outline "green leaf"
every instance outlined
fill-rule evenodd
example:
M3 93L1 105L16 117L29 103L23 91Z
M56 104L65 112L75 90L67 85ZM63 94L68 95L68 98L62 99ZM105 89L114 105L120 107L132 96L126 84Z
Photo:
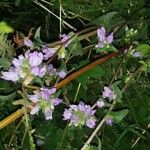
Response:
M34 41L35 39L34 44L34 48L40 49L40 48L42 41L40 38L40 34L41 28L40 26L36 31L34 37Z
M29 101L22 99L16 101L15 102L14 100L13 105L18 105L27 106L28 107L30 103Z
M11 65L10 61L6 58L0 58L0 67L5 69L5 70L9 69Z
M89 24L91 25L104 26L107 28L109 28L112 22L112 20L117 13L116 11L114 11L104 14L96 19Z
M112 117L114 122L117 123L121 122L123 119L124 117L125 119L125 117L128 113L129 112L128 109L126 109L119 111L115 112L111 112L110 115Z
M71 43L68 47L68 49L71 53L71 54L75 56L80 55L82 55L83 54L81 42L80 44L78 37L77 37L73 39Z
M35 40L39 41L40 39L40 33L41 27L39 27L36 31L34 37Z
M118 86L118 85L120 82L121 81L118 81L114 82L111 86L111 87L114 92L114 94L116 94L117 98L116 96L116 100L119 102L122 102L121 98L122 100L122 93Z
M113 46L106 46L102 48L97 48L96 51L96 53L103 52L117 52L117 49Z
M10 33L14 32L13 28L8 25L7 24L7 23L3 21L1 22L0 23L0 32L6 33Z
M0 79L0 93L3 94L10 93L16 89L16 87L14 87L14 83L12 83L12 82Z
M148 54L149 52L150 54L150 46L147 44L141 44L135 48L138 52L139 51L144 55Z
M80 83L84 86L86 86L86 84L89 84L94 81L90 80L93 78L98 78L102 76L103 74L103 70L98 66L97 66L93 68L84 73L77 78L76 81Z
M14 92L10 94L5 96L4 95L0 95L0 101L6 101L9 100L7 101L12 100L18 95L16 94L18 93Z

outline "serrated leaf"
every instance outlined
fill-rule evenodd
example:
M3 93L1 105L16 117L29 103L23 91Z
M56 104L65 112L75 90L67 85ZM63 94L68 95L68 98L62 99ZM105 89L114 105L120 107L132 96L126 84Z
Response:
M25 106L29 106L30 102L26 100L22 99L16 101L15 102L14 100L13 105L20 105Z
M0 67L5 69L5 70L9 69L11 65L10 61L6 58L0 58Z

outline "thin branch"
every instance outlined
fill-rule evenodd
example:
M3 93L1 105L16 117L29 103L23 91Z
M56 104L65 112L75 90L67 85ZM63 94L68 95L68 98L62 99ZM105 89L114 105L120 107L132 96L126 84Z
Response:
M56 17L56 18L60 20L60 17L59 17L51 11L44 6L44 5L37 1L33 1L34 3L38 5L42 8L44 9L51 14ZM73 27L73 26L66 22L67 21L62 20L62 22L70 28L74 30L75 31L77 31L77 29Z
M119 53L112 53L110 54L109 54L101 58L100 58L84 67L73 73L70 76L66 77L66 78L55 85L56 88L59 89L67 84L78 77L79 76L85 72L91 69L96 66L96 65L101 64L114 57L119 55ZM24 114L23 111L24 107L23 107L4 119L5 120L0 121L0 129L4 128L6 126L12 122L19 118ZM39 89L38 88L40 87L32 86L28 85L27 88Z
M96 135L99 130L100 130L103 125L105 121L108 116L109 112L112 111L115 106L117 102L118 101L114 101L106 114L95 129L91 135L82 147L81 150L86 150L86 149ZM123 93L126 89L131 81L134 77L140 70L140 68L138 68L130 77L130 78L121 91Z

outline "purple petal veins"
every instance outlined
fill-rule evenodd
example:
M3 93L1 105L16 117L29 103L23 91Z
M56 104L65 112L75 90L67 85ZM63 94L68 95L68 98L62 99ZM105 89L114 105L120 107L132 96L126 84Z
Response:
M44 53L44 59L46 60L53 56L57 50L56 48L45 48L41 51Z
M101 48L105 47L105 45L111 44L113 41L113 37L114 39L113 34L114 33L112 33L107 36L106 35L106 31L104 27L99 28L97 30L97 34L99 42L98 43L95 47L97 48Z
M63 34L61 36L60 34L61 42L64 43L68 40L69 40L64 46L67 47L71 42L72 41L68 39L71 37L69 35Z
M31 48L33 45L33 43L29 38L25 37L24 39L24 43L26 46Z
M62 120L68 120L70 121L70 125L78 126L79 125L85 125L90 128L92 128L96 125L95 124L96 121L94 116L95 110L93 110L91 106L87 105L86 105L82 102L81 102L77 105L71 105L70 104L69 109L65 109L64 113L63 114L64 119Z
M110 88L105 86L104 89L104 91L102 93L102 97L104 98L108 98L113 100L117 97L116 96Z
M66 77L66 72L62 70L59 72L58 73L59 77L62 78L62 79Z
M43 55L40 51L39 53L35 51L36 52L31 53L28 55L29 63L32 67L36 67L40 65L42 63L43 57Z

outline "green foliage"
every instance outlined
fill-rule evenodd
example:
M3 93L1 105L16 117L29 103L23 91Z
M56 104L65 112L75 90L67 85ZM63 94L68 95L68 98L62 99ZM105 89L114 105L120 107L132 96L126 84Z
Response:
M7 22L2 22L4 21L0 22L0 32L7 33L12 33L14 31L13 28L12 28L5 23Z
M142 53L144 57L141 59L132 57L130 53L126 56L122 55L116 58L112 59L105 63L97 66L86 72L70 83L62 88L62 94L60 94L65 103L55 111L52 121L45 121L40 113L33 117L28 115L24 117L19 126L18 120L0 131L0 149L35 149L35 145L37 149L52 150L58 149L61 150L79 150L81 147L91 134L94 131L85 127L81 128L71 128L62 118L62 114L67 104L83 101L92 105L101 97L104 85L108 86L112 78L115 77L111 87L117 96L117 104L113 111L111 111L109 115L113 117L114 121L112 126L108 126L104 124L100 131L88 147L89 150L130 150L137 138L141 138L140 139L133 148L133 150L145 150L150 149L149 141L150 137L148 131L150 119L149 114L150 110L149 77L150 65L149 54L150 50L149 41L149 19L150 15L149 3L143 0L100 0L102 1L96 0L91 1L87 0L51 0L52 5L42 2L43 5L59 16L60 3L62 8L62 20L66 21L79 30L88 26L94 26L98 27L103 26L110 32L115 31L115 47L118 48L126 46L125 26L127 25L130 28L138 31L132 38L130 38L128 43L133 45L133 49ZM36 30L34 38L37 42L33 43L38 50L40 42L42 44L43 38L48 40L48 42L58 39L59 32L58 30L59 20L55 20L52 15L47 14L47 12L41 8L33 5L32 0L15 0L14 3L3 0L0 4L1 11L5 13L5 7L8 12L4 15L2 20L8 20L10 24L14 29L18 29L28 34L29 29L34 26L37 27L42 26ZM84 48L93 42L95 44L96 39L92 38L82 42L81 43L76 35L69 47L60 51L61 54L65 54L63 65L69 70L73 69L77 70L89 63L98 56L103 56L103 53L96 53L94 48L93 50L87 48L84 52ZM22 89L18 85L1 79L0 82L0 119L3 119L21 106L11 104L24 104L24 101L15 101L21 98L16 91ZM6 70L11 66L10 62L14 53L14 49L11 43L8 39L6 33L0 33L0 70ZM112 102L106 100L107 106L97 111L96 115L98 119L97 122L103 118ZM138 67L143 71L136 75L123 94L121 90L127 82L127 81ZM13 30L4 23L0 23L0 28L2 27L5 32L9 32ZM37 78L34 84L43 85L42 81ZM117 74L115 76L116 71L121 63L123 64ZM62 22L62 30L71 30L65 27ZM58 61L53 60L56 66L60 63L61 59ZM45 25L49 25L48 30L44 29ZM44 20L46 16L49 16L47 22ZM38 140L41 140L41 145L38 145ZM17 20L12 17L17 16ZM12 18L7 14L11 14ZM32 92L29 88L28 92ZM112 50L108 49L108 52ZM49 36L46 35L47 32Z
M5 57L10 59L10 57L11 59L14 54L14 49L12 43L11 45L11 41L7 40L8 37L6 36L8 35L2 32L0 32L0 55L2 58ZM8 63L5 59L5 63L7 63L8 65L9 61L8 60Z

